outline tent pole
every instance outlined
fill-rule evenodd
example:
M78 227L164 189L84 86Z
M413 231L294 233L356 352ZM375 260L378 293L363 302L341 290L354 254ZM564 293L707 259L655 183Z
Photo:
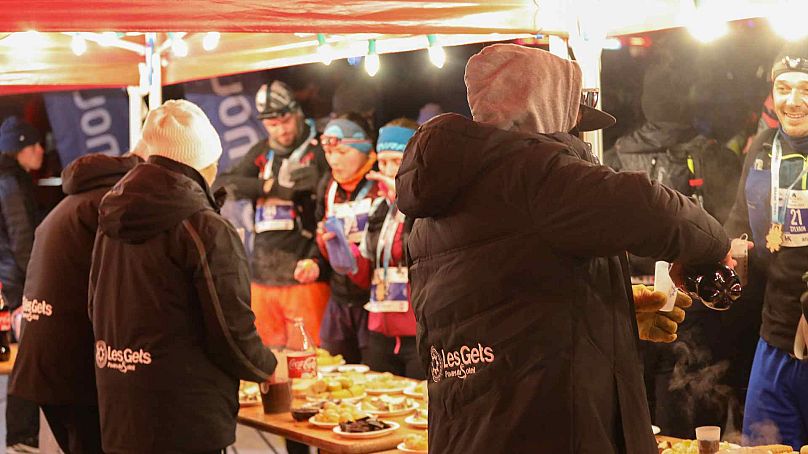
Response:
M603 20L605 8L603 0L569 0L568 7L573 10L569 16L575 18L569 26L569 43L582 70L583 82L583 89L597 89L600 93L601 85L601 66L603 45L607 34L607 27ZM584 140L591 144L593 154L603 163L603 139L602 130L584 133ZM599 96L596 108L601 108L601 96Z
M129 150L133 149L141 137L141 131L142 105L143 101L140 87L134 86L129 86L127 89L129 100Z
M162 104L162 95L161 78L162 72L161 55L156 49L156 45L157 33L147 33L147 57L149 60L147 67L151 69L151 74L149 88L149 110L154 110Z

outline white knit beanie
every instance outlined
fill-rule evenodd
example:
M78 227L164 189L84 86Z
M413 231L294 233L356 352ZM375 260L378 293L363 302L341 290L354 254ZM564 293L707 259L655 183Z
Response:
M216 131L205 114L197 105L185 100L170 100L147 115L142 134L142 141L152 155L161 156L187 165L197 170L201 170L218 161L222 152L221 141Z

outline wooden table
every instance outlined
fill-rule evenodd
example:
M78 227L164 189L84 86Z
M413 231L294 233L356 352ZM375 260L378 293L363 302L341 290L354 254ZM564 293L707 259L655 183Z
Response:
M307 422L295 422L289 412L277 414L264 414L262 406L243 407L238 413L238 422L251 427L318 448L321 454L357 454L386 452L397 453L396 446L403 441L404 436L410 433L421 433L424 429L417 429L404 422L408 415L393 417L383 417L379 419L397 422L401 427L393 433L378 438L357 440L343 438L333 433L331 429L325 429L316 427ZM300 399L295 399L292 406L297 407L305 402ZM414 399L423 404L422 400Z
M0 362L0 375L10 375L14 365L17 356L18 344L14 343L15 344L11 344L11 357L9 361L4 362Z

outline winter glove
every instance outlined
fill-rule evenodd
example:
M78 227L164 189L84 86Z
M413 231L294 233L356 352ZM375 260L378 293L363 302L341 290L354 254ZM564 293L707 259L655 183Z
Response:
M319 176L318 169L312 165L297 168L291 171L290 177L293 183L292 189L297 192L314 192L319 180Z
M661 292L655 292L650 288L643 285L634 285L632 289L640 339L649 341L670 343L677 339L676 333L678 326L685 318L684 308L690 307L692 303L691 298L678 290L674 309L670 312L661 312L660 309L666 304L666 295Z

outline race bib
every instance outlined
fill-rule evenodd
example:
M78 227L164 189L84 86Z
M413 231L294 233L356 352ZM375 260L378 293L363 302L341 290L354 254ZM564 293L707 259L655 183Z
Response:
M372 199L365 198L358 201L354 201L342 203L335 203L333 206L333 214L342 221L345 229L345 234L349 241L356 244L360 243L364 234L372 204Z
M269 231L285 231L294 230L296 214L293 202L272 198L259 199L256 204L255 219L255 232L258 233Z
M408 280L408 270L405 266L400 268L396 267L387 269L387 280L384 279L385 269L377 268L374 272L374 277L371 284L370 295L370 301L365 305L365 309L371 312L377 313L386 312L406 312L409 308L407 284Z
M778 192L779 201L779 205L787 208L785 215L785 224L783 227L783 236L782 247L803 247L808 246L808 225L804 224L808 221L808 191L804 190L793 190L789 191L781 188ZM785 199L788 195L787 203Z

